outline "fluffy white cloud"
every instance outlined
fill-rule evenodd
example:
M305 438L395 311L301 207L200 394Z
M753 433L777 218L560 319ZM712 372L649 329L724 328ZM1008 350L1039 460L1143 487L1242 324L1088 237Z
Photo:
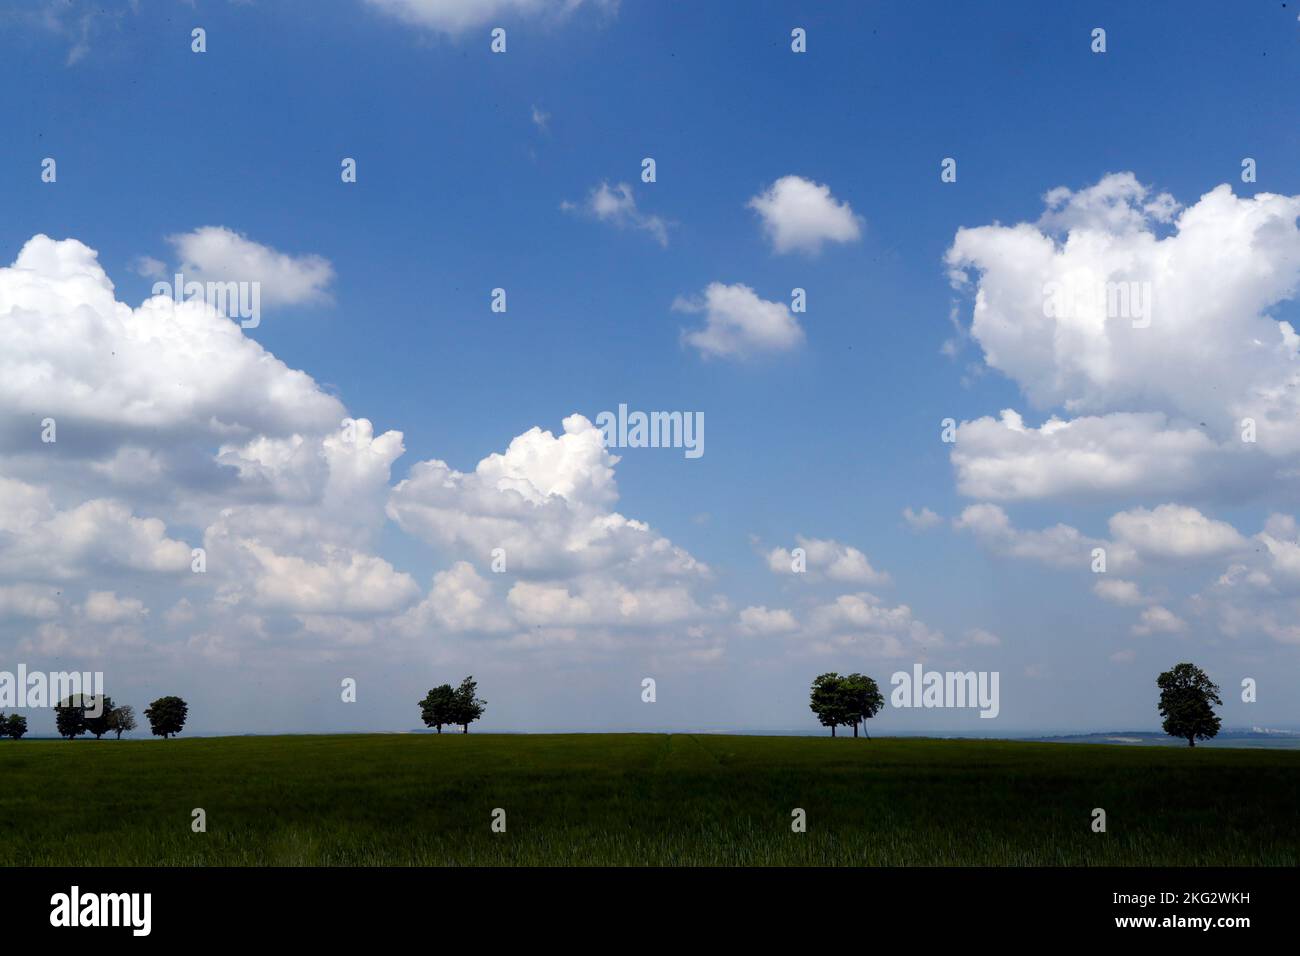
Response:
M865 554L858 549L830 539L817 539L796 535L797 548L803 550L802 571L796 571L796 556L793 549L774 548L767 553L768 567L773 573L807 575L813 579L824 578L838 582L877 585L890 583L889 575L874 568Z
M1291 515L1272 514L1267 520L1264 529L1248 540L1249 547L1233 552L1226 568L1209 587L1195 597L1204 610L1217 604L1224 623L1222 630L1233 637L1246 630L1274 630L1258 626L1259 617L1249 607L1261 601L1289 603L1300 600L1300 549L1295 520ZM1293 616L1300 613L1300 603L1292 609ZM1255 625L1248 626L1243 622L1254 619Z
M222 447L217 458L237 469L245 485L256 485L273 500L225 507L205 531L205 547L219 576L223 600L248 600L254 607L304 614L337 613L377 614L399 611L419 595L414 579L368 551L383 521L392 463L404 452L401 432L388 432L376 437L368 419L347 419L339 429L308 441L298 436L283 442L258 439L239 448Z
M875 595L863 592L841 595L832 602L814 607L809 619L810 649L817 653L826 654L850 651L878 657L897 658L909 655L919 655L944 644L943 634L932 630L914 616L908 605L889 606Z
M638 208L631 187L624 182L612 187L603 181L599 186L593 188L584 202L579 205L565 201L560 207L566 211L578 212L622 228L629 228L647 232L662 246L667 247L669 224L659 216L643 213Z
M148 615L149 611L141 600L134 598L121 598L113 591L91 591L87 596L82 608L83 617L90 622L102 624L117 624L138 621Z
M1159 220L1143 204L1149 191L1128 173L1109 176L1078 194L1058 190L1049 195L1049 206L1068 209L1035 225L989 226L959 230L946 259L960 277L978 274L978 292L970 333L984 349L986 361L1019 383L1036 407L1063 407L1080 412L1126 411L1140 408L1222 422L1226 404L1245 400L1253 386L1278 384L1290 378L1294 349L1287 347L1281 324L1264 314L1274 304L1294 296L1300 277L1300 198L1261 193L1252 198L1236 197L1225 183L1179 214L1170 235L1158 236ZM1073 287L1132 281L1151 284L1152 303L1149 327L1135 327L1135 315L1116 315L1105 297L1085 302L1082 294L1056 309L1052 283Z
M1120 546L1084 535L1078 529L1062 524L1041 530L1022 530L1014 527L1005 511L995 504L983 503L969 506L953 521L954 528L970 532L986 547L998 554L1019 559L1030 560L1064 569L1087 569L1091 566L1093 548L1106 548L1108 568L1128 566L1136 560L1131 547Z
M604 447L601 431L580 414L564 419L560 437L536 427L512 440L506 451L488 456L470 473L458 472L436 459L415 464L408 478L392 489L387 512L405 531L441 548L470 553L485 565L492 562L496 549L511 574L563 577L578 573L624 569L641 579L694 577L707 574L707 568L642 523L611 510L618 497L613 468L619 459Z
M968 506L953 523L956 529L969 531L991 550L1001 554L1064 568L1085 568L1091 565L1093 548L1105 549L1108 570L1137 566L1147 559L1197 560L1233 554L1248 548L1248 541L1229 524L1207 517L1194 508L1167 503L1153 509L1137 508L1117 513L1109 519L1110 540L1092 538L1063 523L1038 531L1015 529L1004 509L989 502ZM1111 601L1122 596L1122 584L1099 585L1098 595Z
M1174 504L1165 504L1152 509L1138 508L1118 513L1111 517L1109 525L1112 536L1145 557L1180 559L1196 559L1218 556L1242 550L1248 546L1246 539L1227 523L1208 518L1196 509Z
M1198 616L1217 623L1221 633L1234 637L1257 632L1283 643L1300 642L1300 628L1295 629L1262 603L1283 601L1292 616L1300 615L1300 543L1296 539L1297 526L1293 517L1275 514L1269 518L1264 530L1249 539L1229 523L1206 516L1195 508L1169 503L1149 509L1140 507L1116 513L1108 521L1110 539L1092 538L1063 523L1037 532L1017 529L1000 506L986 503L968 506L953 523L955 529L968 531L992 552L1068 570L1091 569L1093 548L1105 549L1108 572L1125 571L1128 576L1096 575L1090 589L1099 598L1116 606L1142 609L1131 633L1142 636L1187 631L1187 623L1162 603L1168 586L1166 571L1172 566L1184 571L1190 563L1230 559L1227 569L1199 592L1185 595ZM1158 575L1155 589L1147 589L1133 576Z
M1102 599L1110 603L1122 606L1139 606L1146 603L1148 599L1144 596L1136 583L1125 579L1105 577L1098 580L1093 586L1093 592Z
M1153 494L1235 503L1285 490L1300 472L1300 336L1277 312L1300 291L1300 198L1263 193L1240 198L1222 184L1185 209L1168 195L1156 195L1128 173L1113 175L1084 190L1054 189L1045 198L1045 212L1037 222L959 230L946 257L956 285L974 291L969 338L981 347L986 366L1001 371L1020 387L1033 408L1052 412L1035 428L1013 411L961 423L951 457L961 494L988 501L1149 499ZM1286 616L1300 613L1300 549L1293 520L1276 514L1254 538L1189 506L1167 503L1118 511L1108 522L1109 540L1093 539L1064 524L1042 532L1017 531L995 504L974 505L957 522L994 550L1065 567L1081 567L1092 547L1106 547L1109 569L1127 569L1126 578L1097 580L1092 589L1104 601L1141 610L1133 634L1183 633L1188 624L1162 603L1166 578L1150 589L1130 577L1192 562L1224 560L1228 567L1188 601L1199 617L1233 638L1257 632L1284 644L1300 640Z
M160 519L136 517L123 503L105 499L90 500L68 510L57 510L45 490L0 476L0 575L24 578L67 579L105 570L120 569L153 572L178 572L190 569L191 549L186 543L167 537L165 524Z
M15 584L13 585L0 585L0 618L18 617L40 619L49 619L59 616L61 609L58 592L54 587L28 584Z
M582 576L567 583L520 581L512 586L507 597L510 607L522 625L550 626L599 625L609 627L640 627L679 623L700 618L705 613L685 584L670 584L659 586L632 586L607 576Z
M798 624L793 614L788 609L769 609L765 606L751 606L743 609L739 615L739 625L743 633L754 635L765 635L790 632L798 629Z
M694 299L678 298L673 305L674 310L689 313L704 313L705 327L683 333L682 340L708 357L739 358L789 351L804 342L804 331L788 305L782 302L762 300L751 288L742 284L728 285L714 281L706 287L702 297Z
M410 633L424 634L435 631L500 633L516 627L513 618L501 608L499 599L495 598L490 583L468 561L458 561L451 568L437 573L427 596L400 620L399 626Z
M1064 410L1074 421L1050 420L1039 429L1025 429L1017 416L964 424L953 456L963 493L991 498L1045 497L1082 491L1131 493L1143 485L1173 493L1194 489L1221 495L1240 493L1241 485L1288 479L1300 450L1300 371L1296 365L1300 335L1269 312L1295 295L1300 284L1300 198L1265 193L1238 198L1223 184L1180 212L1170 196L1154 196L1129 172L1080 191L1052 190L1039 222L960 229L946 255L956 283L976 285L970 335L983 350L985 362L1017 382L1034 408ZM1247 418L1255 421L1257 442L1242 442Z
M45 450L71 454L130 437L141 447L159 444L174 446L179 437L225 439L260 434L283 435L335 426L344 415L340 402L320 391L308 375L288 368L243 334L238 325L198 301L176 305L169 297L153 297L135 310L114 300L113 285L97 261L97 253L75 240L56 241L40 235L25 243L12 267L0 268L0 405L7 413L0 429L0 449L40 450L40 422L47 417L56 420L59 442Z
M1020 414L1008 409L997 419L986 417L960 424L951 457L958 476L958 490L969 497L1003 501L1075 496L1103 497L1147 493L1154 489L1177 494L1206 484L1216 476L1240 478L1240 470L1234 470L1241 446L1219 446L1198 428L1170 428L1164 413L1120 413L1063 420L1053 417L1038 428L1026 426Z
M557 18L568 15L582 6L611 12L617 9L618 0L365 0L369 4L386 14L408 23L455 35L500 19L545 16Z
M1159 633L1179 633L1186 629L1186 623L1163 606L1156 605L1142 609L1139 622L1132 627L1132 634L1143 636Z
M1193 509L1170 505L1150 510L1137 509L1117 515L1116 528L1129 535L1125 546L1142 549L1143 557L1172 562L1181 572L1190 563L1223 558L1228 563L1222 573L1200 582L1201 588L1187 596L1187 603L1199 619L1234 640L1260 634L1282 644L1300 643L1300 628L1292 623L1300 614L1300 546L1295 519L1290 515L1271 514L1262 531L1248 538L1227 523L1206 517ZM1145 608L1133 629L1134 634L1181 633L1188 625L1135 581L1106 577L1095 583L1093 591L1102 599L1121 606ZM1167 578L1161 581L1161 591L1166 590ZM1153 563L1150 570L1159 571L1159 565Z
M713 600L700 598L695 591L711 577L708 568L645 524L612 511L618 497L613 468L619 459L605 448L600 430L581 414L565 418L561 436L535 428L513 439L506 451L488 456L470 473L457 472L441 461L420 462L391 493L387 512L404 530L449 553L469 553L484 566L507 572L509 585L504 597L468 564L456 565L454 578L439 577L430 596L415 612L455 630L511 633L516 646L585 643L611 646L622 632L702 622L725 610Z
M943 518L928 507L924 507L918 512L914 511L910 506L903 509L903 518L910 528L915 531L926 531L943 524Z
M186 281L248 282L260 284L261 302L271 305L328 302L328 288L334 277L333 267L328 260L318 255L292 256L251 240L225 227L203 226L191 232L169 236L168 241L174 246L179 260L178 267Z
M1264 545L1267 555L1267 563L1270 583L1276 578L1280 578L1290 583L1300 583L1300 543L1292 536L1288 538L1279 538L1266 531L1255 536L1255 540Z
M445 659L460 638L494 641L513 650L584 655L643 645L647 662L703 664L718 660L735 614L723 597L708 592L710 569L643 522L617 512L616 458L604 446L602 432L579 414L566 418L562 435L532 428L464 474L437 460L419 462L395 488L392 469L405 450L400 431L377 432L301 372L289 369L212 308L159 296L134 309L117 301L94 252L78 242L34 238L0 279L0 561L0 636L35 654L72 654L178 667L337 661L362 646L395 641L407 652ZM380 552L389 520L439 551L427 590ZM191 541L203 545L206 573L191 573ZM41 442L41 420L57 420L57 442ZM485 573L499 547L509 574ZM36 630L15 632L23 620L36 620ZM147 604L169 609L148 618Z
M0 269L0 403L8 413L0 430L0 576L36 583L121 579L142 587L192 587L196 601L215 597L201 611L210 626L244 606L283 613L378 615L398 610L420 597L415 581L369 551L384 521L391 463L403 452L400 432L375 436L368 420L344 420L344 407L301 372L290 370L207 305L153 298L136 310L118 302L94 252L75 240L58 242L39 235L26 244L12 267ZM121 626L144 615L144 601L93 585L79 612L87 622ZM207 558L206 574L191 574L192 546L167 529L173 522L198 529ZM198 615L193 601L173 596L163 623L169 628L186 628ZM50 616L48 604L8 592L5 602L30 615ZM48 416L57 424L57 442L42 443L40 421ZM57 629L47 629L33 646L63 646ZM293 271L273 262L258 264L283 280ZM310 297L311 279L290 294ZM206 250L182 245L207 264ZM127 632L118 630L112 640L122 645ZM94 493L108 485L114 497Z
M825 242L849 242L860 238L860 223L847 202L835 200L828 187L794 175L787 175L778 179L764 191L750 199L747 205L759 215L765 232L777 254L797 251L816 255Z
M1045 209L1039 224L1051 231L1086 230L1122 235L1146 231L1152 222L1169 223L1180 207L1171 194L1164 193L1151 197L1149 188L1140 184L1132 173L1109 174L1093 186L1076 192L1064 187L1053 188L1043 198Z
M269 545L254 539L243 538L236 542L243 565L250 569L248 581L251 602L257 607L303 613L379 613L399 610L418 596L418 588L409 575L396 571L385 559L344 549L325 547L315 560L296 555L279 554Z

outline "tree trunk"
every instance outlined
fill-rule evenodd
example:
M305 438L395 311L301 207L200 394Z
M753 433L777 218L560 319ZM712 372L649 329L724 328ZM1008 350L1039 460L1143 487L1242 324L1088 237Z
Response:
M832 736L835 737L836 735L836 725L832 724L831 726Z
M853 724L854 738L858 738L858 725L856 722Z
M1189 737L1188 739L1189 743L1189 747L1194 747L1195 745L1195 738L1193 737Z
M443 725L440 724L436 725L438 735L442 733L442 726Z
M464 724L462 733L467 734L468 732L468 724Z

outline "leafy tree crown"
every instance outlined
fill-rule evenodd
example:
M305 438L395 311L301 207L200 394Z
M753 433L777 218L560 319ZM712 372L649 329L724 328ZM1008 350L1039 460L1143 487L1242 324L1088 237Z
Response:
M1168 735L1188 740L1193 747L1195 740L1211 739L1218 733L1221 721L1211 705L1223 706L1218 687L1203 670L1189 662L1184 662L1159 675L1156 685L1160 688L1159 712L1163 719L1162 727Z

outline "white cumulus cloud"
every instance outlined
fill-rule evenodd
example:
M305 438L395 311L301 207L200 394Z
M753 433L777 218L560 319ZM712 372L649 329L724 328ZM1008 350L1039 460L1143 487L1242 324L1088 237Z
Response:
M904 508L902 513L904 520L913 531L926 531L943 524L943 518L931 509L927 507L922 507L919 512L909 507Z
M740 611L739 622L742 632L752 635L765 635L791 632L798 628L798 624L793 614L787 609L770 609L765 606L749 606Z
M1100 598L1110 603L1122 606L1139 606L1146 603L1148 599L1142 594L1139 586L1133 581L1117 578L1103 577L1093 585L1093 591Z
M765 232L777 253L799 252L816 255L826 242L849 242L859 239L861 231L859 220L847 203L833 198L829 187L795 175L787 175L778 179L762 192L750 199L747 205L759 215Z
M87 621L102 624L117 624L137 621L148 615L149 611L141 600L134 598L123 598L111 591L90 591L82 607L82 612Z
M1115 514L1109 521L1110 531L1115 540L1125 543L1142 556L1176 559L1196 559L1218 556L1245 549L1249 543L1231 524L1209 518L1196 509L1171 503L1161 505L1153 509L1137 508Z
M819 539L796 535L796 548L803 552L802 561L803 571L796 571L796 549L773 548L767 554L768 567L773 573L806 575L814 579L825 578L835 582L878 585L890 583L889 575L876 569L861 550L831 539Z
M963 425L953 456L963 494L1002 499L1066 496L1080 492L1130 494L1144 486L1171 492L1198 491L1224 499L1289 478L1300 461L1300 334L1272 313L1300 289L1300 197L1262 193L1237 197L1225 183L1186 207L1140 183L1132 173L1119 173L1079 191L1058 188L1048 193L1039 222L961 228L946 255L955 284L974 293L969 333L989 367L1001 371L1020 387L1032 408L1062 412L1034 430L1012 413Z
M762 300L750 287L740 284L728 285L714 281L706 287L702 296L694 299L679 297L673 304L673 310L690 313L703 313L706 322L702 328L683 332L682 340L706 357L742 359L792 350L804 342L804 331L788 305L782 302Z
M178 268L187 280L260 283L262 303L289 305L329 301L328 288L334 278L334 268L326 258L312 254L294 256L278 251L222 226L204 226L187 233L168 236L178 255Z
M1145 636L1157 633L1179 633L1186 629L1186 623L1176 615L1161 605L1155 605L1145 608L1141 613L1139 622L1132 627L1132 633L1139 636Z

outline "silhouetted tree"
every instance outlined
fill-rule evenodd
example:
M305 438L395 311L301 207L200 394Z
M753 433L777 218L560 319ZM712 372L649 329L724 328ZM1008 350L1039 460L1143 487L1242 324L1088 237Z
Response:
M82 695L72 695L55 706L56 728L59 735L70 740L81 734L86 732L86 709L84 705L84 699Z
M128 732L136 729L137 725L133 708L129 704L114 708L110 713L109 728L119 740L123 732Z
M836 736L836 726L852 723L849 705L843 678L835 672L827 672L816 677L811 685L810 707L822 725L830 727L833 737Z
M455 711L456 691L448 684L443 684L431 689L423 700L419 702L422 719L426 726L436 727L438 734L442 732L443 725L455 723L452 719Z
M1194 747L1197 739L1210 739L1218 733L1221 719L1213 712L1212 704L1223 705L1218 688L1203 670L1191 663L1185 662L1158 676L1157 684L1160 689L1159 712L1164 719L1162 726L1166 733L1175 737L1187 739L1190 747Z
M143 713L149 722L153 734L167 739L170 735L180 733L188 714L188 706L184 700L174 695L156 699Z
M862 721L864 733L866 729L865 721L875 716L883 708L885 700L876 683L872 678L858 673L854 673L840 678L841 690L844 696L844 708L853 727L855 737L858 737L858 722Z
M111 730L111 717L114 706L112 698L105 695L102 698L102 704L99 708L99 716L94 716L91 712L95 710L95 705L100 699L92 696L85 698L88 706L85 722L85 728L87 732L94 735L96 739L100 739L103 735Z
M6 719L1 736L7 736L17 740L22 738L27 732L27 720L25 716L17 714L13 714Z
M455 691L452 706L449 723L461 725L464 733L468 733L468 725L481 717L488 702L477 697L477 684L471 676L465 678Z

